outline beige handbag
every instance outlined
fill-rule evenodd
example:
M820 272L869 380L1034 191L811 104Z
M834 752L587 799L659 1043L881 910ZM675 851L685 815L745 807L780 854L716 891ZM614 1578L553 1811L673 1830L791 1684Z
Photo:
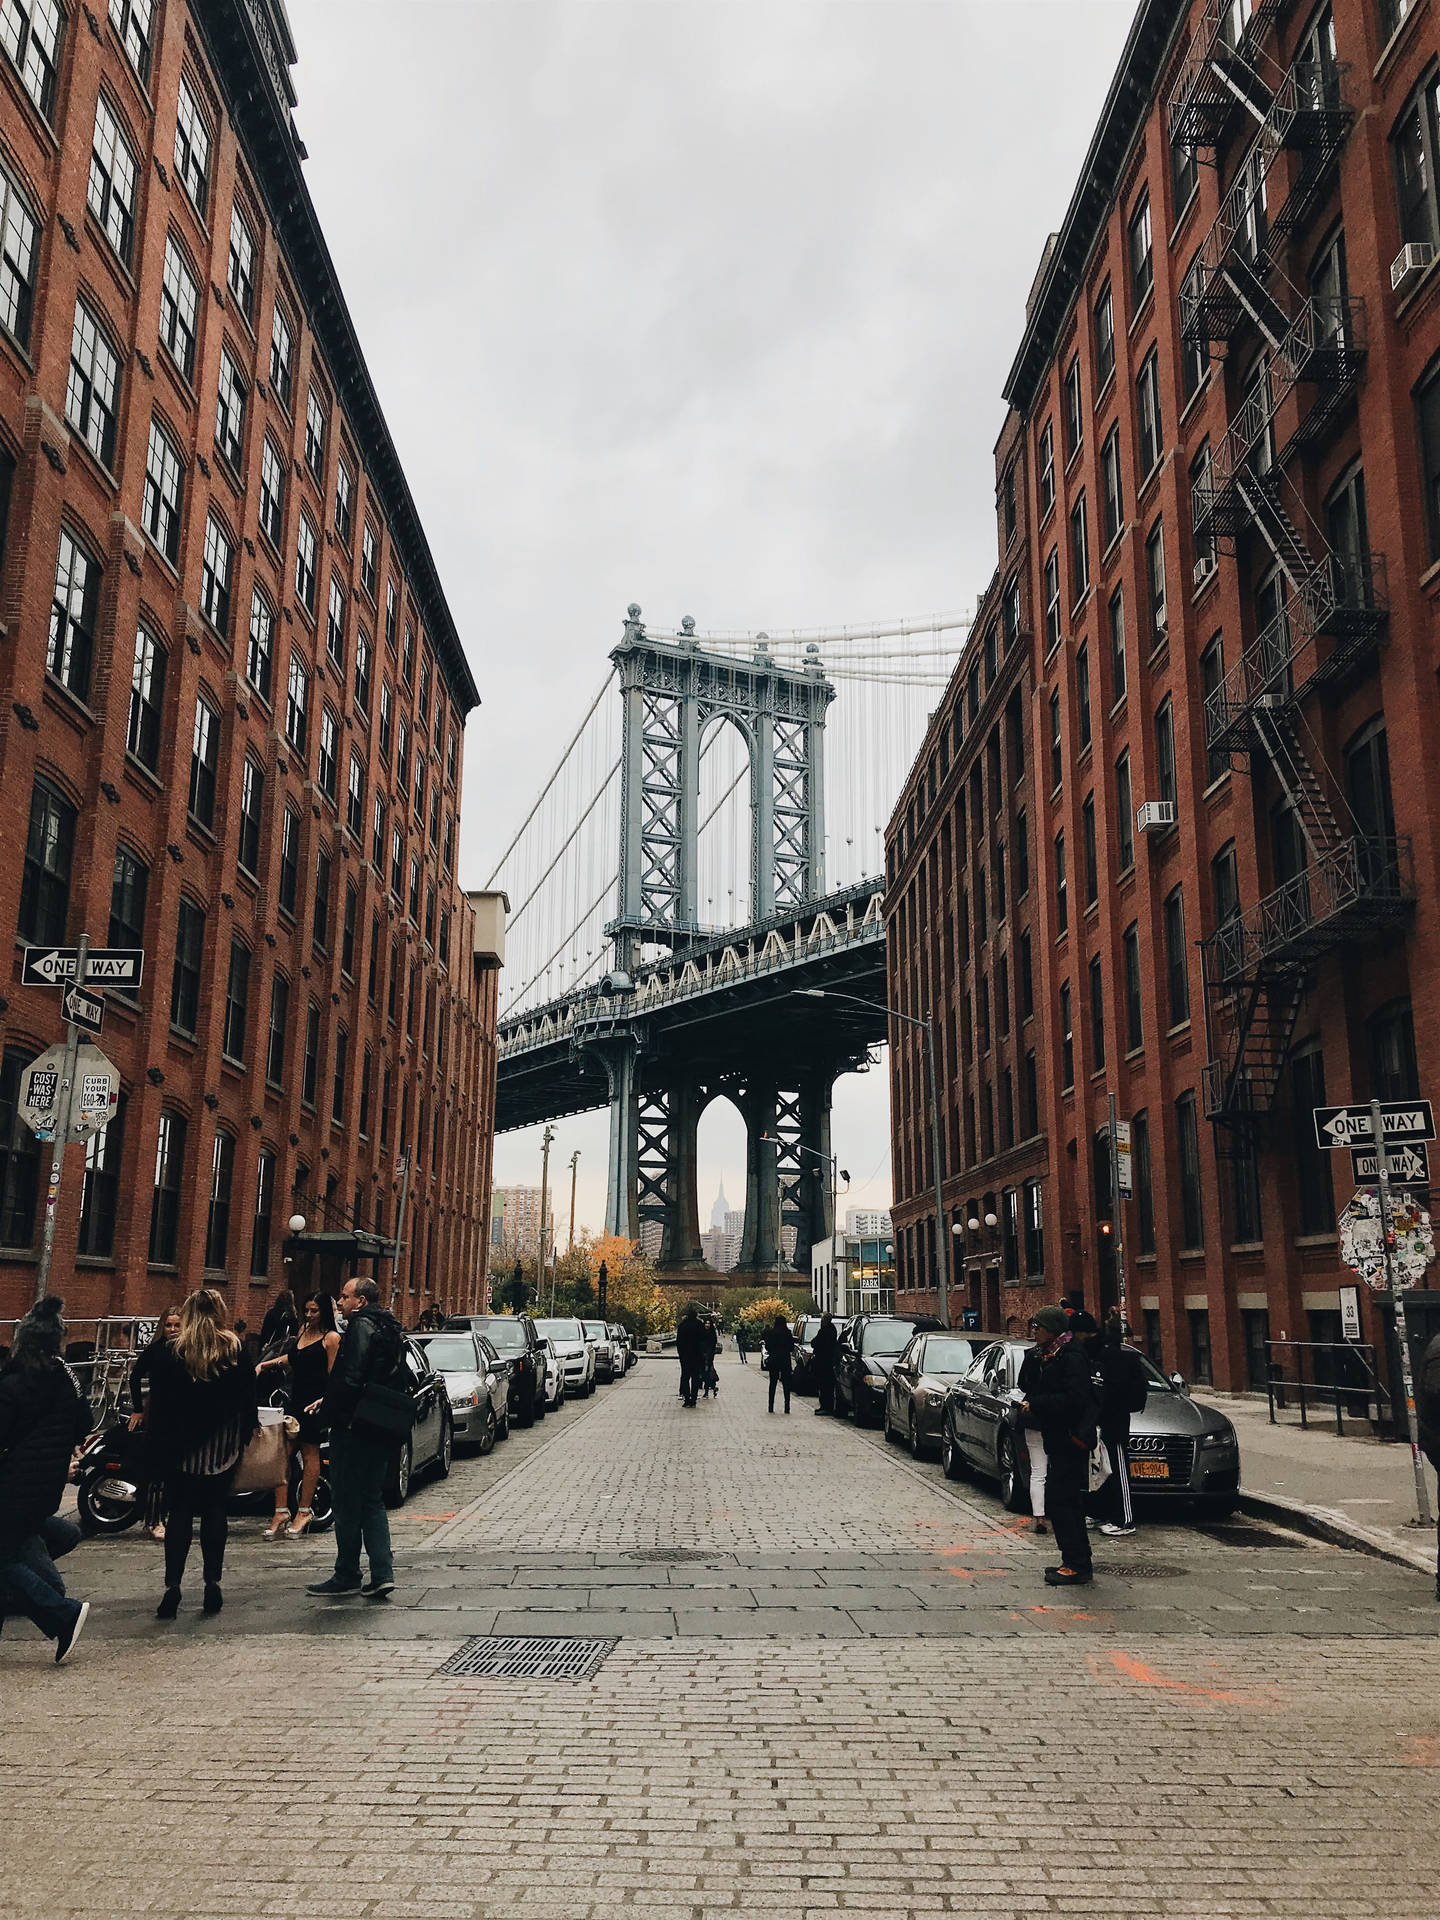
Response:
M288 1468L285 1420L282 1408L261 1408L259 1412L260 1424L243 1451L232 1482L231 1491L235 1493L252 1493L272 1488L286 1481Z

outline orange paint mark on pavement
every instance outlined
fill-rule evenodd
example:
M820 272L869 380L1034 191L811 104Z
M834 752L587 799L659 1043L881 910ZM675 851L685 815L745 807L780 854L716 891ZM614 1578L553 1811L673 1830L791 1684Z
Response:
M1399 1736L1402 1742L1400 1758L1404 1764L1417 1767L1440 1767L1440 1736L1430 1735Z
M1204 1686L1163 1674L1152 1667L1119 1650L1087 1656L1087 1667L1092 1677L1101 1683L1113 1684L1115 1674L1135 1683L1230 1705L1254 1707L1274 1711L1283 1705L1282 1697L1275 1688L1229 1688ZM1113 1673L1106 1668L1107 1661Z

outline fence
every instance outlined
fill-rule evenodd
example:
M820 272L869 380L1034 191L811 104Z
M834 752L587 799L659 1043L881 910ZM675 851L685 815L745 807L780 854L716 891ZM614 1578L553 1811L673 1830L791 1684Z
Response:
M1377 1374L1375 1346L1355 1341L1323 1342L1269 1339L1265 1343L1267 1354L1267 1388L1270 1424L1277 1424L1277 1411L1287 1411L1293 1398L1298 1407L1301 1428L1308 1427L1310 1411L1332 1408L1337 1434L1343 1434L1343 1417L1348 1413L1352 1419L1393 1427L1393 1406L1389 1390Z
M66 1319L64 1357L89 1397L96 1429L121 1413L129 1412L128 1382L137 1353L152 1339L159 1323L156 1316L118 1316L90 1319ZM0 1359L9 1353L18 1321L0 1319Z

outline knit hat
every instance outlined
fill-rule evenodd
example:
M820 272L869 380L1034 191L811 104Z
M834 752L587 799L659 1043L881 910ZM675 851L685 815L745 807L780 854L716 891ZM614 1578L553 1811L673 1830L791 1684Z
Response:
M16 1358L45 1354L59 1355L63 1331L63 1301L59 1296L47 1295L35 1304L17 1324L13 1351Z
M1056 1334L1062 1334L1069 1330L1070 1322L1064 1309L1056 1305L1047 1305L1038 1309L1032 1317L1032 1324Z

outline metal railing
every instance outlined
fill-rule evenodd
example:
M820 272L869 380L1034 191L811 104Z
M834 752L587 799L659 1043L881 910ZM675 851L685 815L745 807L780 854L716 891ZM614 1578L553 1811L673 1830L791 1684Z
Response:
M1230 30L1236 19L1234 0L1208 0L1166 105L1171 139L1182 145L1206 144L1191 123L1202 105L1221 105L1228 110L1238 105L1214 69L1222 56L1244 61L1254 71L1250 58L1263 31L1281 10L1284 0L1255 0L1250 15L1232 39ZM1207 88L1213 91L1209 103L1201 99Z
M1376 924L1407 908L1414 900L1411 844L1408 836L1371 837L1358 835L1342 840L1246 912L1237 915L1201 943L1216 979L1231 982L1254 977L1279 960L1304 966L1344 931L1341 924L1351 917L1363 924Z
M1393 1406L1389 1391L1378 1375L1375 1346L1359 1342L1322 1342L1266 1339L1269 1422L1277 1425L1277 1412L1288 1411L1292 1396L1298 1409L1300 1427L1308 1428L1311 1408L1331 1408L1337 1434L1343 1435L1343 1416L1393 1428ZM1305 1379L1308 1355L1310 1378ZM1292 1359L1280 1360L1281 1351Z

